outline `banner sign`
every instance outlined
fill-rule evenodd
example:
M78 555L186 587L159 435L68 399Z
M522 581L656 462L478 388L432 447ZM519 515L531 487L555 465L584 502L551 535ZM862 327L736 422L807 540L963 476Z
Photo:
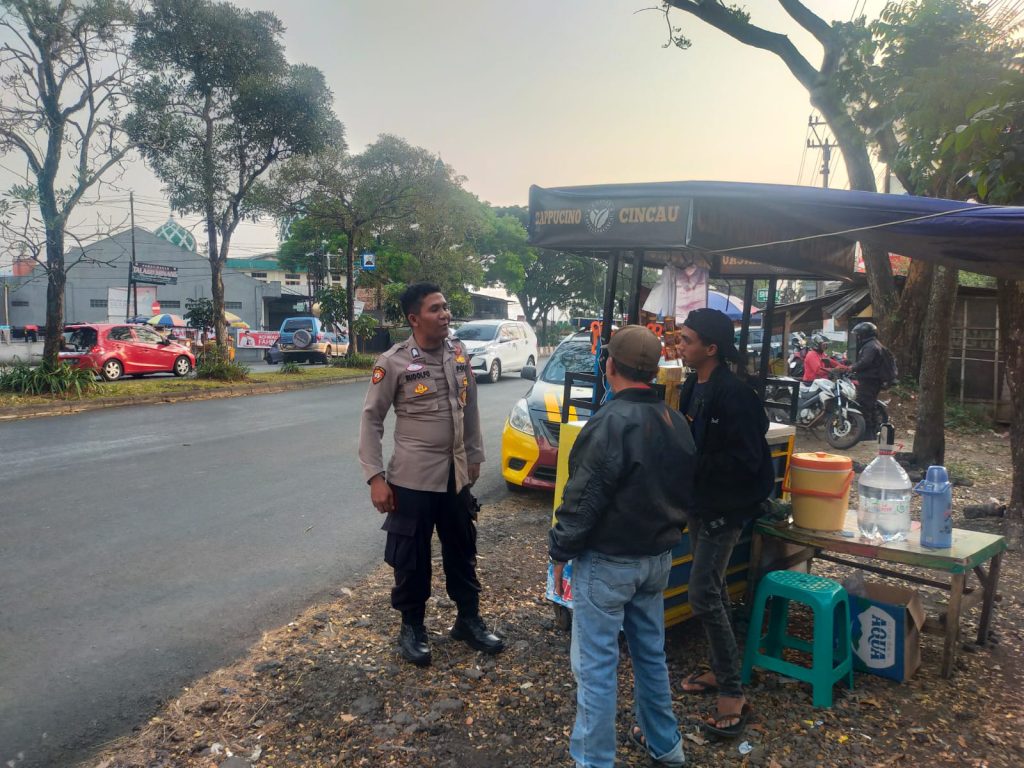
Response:
M133 291L129 292L127 287L120 286L116 287L110 286L107 290L107 322L116 323L124 323L126 317L135 314L134 308L137 304L142 315L145 315L152 304L157 298L157 289L153 287L143 287L133 286Z
M529 232L531 245L546 248L668 248L685 246L689 240L692 202L691 198L644 195L597 198L592 194L584 194L564 189L545 189L534 186L530 188L530 213Z
M131 273L130 277L133 282L162 285L177 285L177 268L163 265L136 262L131 265Z
M237 329L236 342L236 347L257 348L270 348L279 337L279 332L275 331L259 331L243 329Z

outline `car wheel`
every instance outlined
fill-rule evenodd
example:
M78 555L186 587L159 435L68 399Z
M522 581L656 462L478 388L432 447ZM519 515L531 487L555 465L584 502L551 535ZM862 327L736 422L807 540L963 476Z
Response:
M174 375L178 377L183 377L188 375L192 370L192 365L189 359L184 356L179 356L175 361L173 368Z
M528 359L526 363L527 366L536 366L536 362L534 357L532 355L528 357Z
M115 381L121 378L124 372L123 365L117 359L110 359L104 363L101 369L101 376L107 381Z
M500 360L496 358L492 363L488 372L487 379L490 383L496 383L500 380L501 374L501 365Z

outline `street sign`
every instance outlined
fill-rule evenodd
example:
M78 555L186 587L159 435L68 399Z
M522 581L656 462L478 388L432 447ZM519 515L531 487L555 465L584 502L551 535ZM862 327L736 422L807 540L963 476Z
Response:
M163 265L136 262L131 264L130 273L130 281L138 283L165 285L177 285L177 268Z
M371 271L376 269L376 254L371 252L365 252L361 255L362 269Z
M151 305L151 312L154 316L161 312L161 304L157 301L153 301Z
M756 299L758 303L766 303L768 296L768 288L757 288L757 294Z

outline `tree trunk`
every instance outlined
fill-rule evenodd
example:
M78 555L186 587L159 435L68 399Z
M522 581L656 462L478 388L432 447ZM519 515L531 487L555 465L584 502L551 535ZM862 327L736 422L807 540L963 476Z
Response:
M930 302L935 264L918 259L912 261L898 304L892 316L888 319L887 330L882 336L887 346L896 358L901 376L907 376L919 379L923 355L923 335L920 329L925 328L927 311Z
M354 251L356 230L345 231L346 239L345 265L346 273L346 320L350 344L346 355L351 358L358 350L358 341L354 326Z
M224 262L219 256L210 259L211 269L211 286L214 315L214 321L216 344L223 355L228 349L227 323L224 315L224 304L225 298L223 278L223 270ZM225 240L221 245L226 252L228 244Z
M1012 281L1000 279L998 285L1000 348L1011 398L1012 408L1010 430L1012 469L1011 494L1004 521L1005 533L1012 549L1017 550L1021 548L1024 529L1024 281Z
M43 364L55 369L59 361L59 352L61 348L64 320L66 276L63 249L63 228L57 228L52 230L48 229L46 234L47 266L48 283L47 292L46 323L44 341Z
M924 331L924 347L926 351L920 373L919 399L913 450L918 466L940 465L944 463L944 448L945 398L947 384L950 337L959 270L937 265L932 286Z

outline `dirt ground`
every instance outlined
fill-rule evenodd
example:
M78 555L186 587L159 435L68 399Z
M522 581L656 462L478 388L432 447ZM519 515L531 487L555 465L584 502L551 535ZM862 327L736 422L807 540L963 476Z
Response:
M390 571L382 567L360 584L340 589L332 603L314 606L286 626L267 633L244 660L195 682L127 738L109 745L85 765L91 768L190 766L237 768L271 766L370 766L468 768L572 765L566 748L575 710L574 686L568 660L569 635L555 627L551 607L543 598L550 496L515 495L483 509L480 524L480 576L485 588L482 608L488 621L506 638L506 652L487 658L446 636L455 612L437 576L427 620L435 663L423 671L401 661L394 649L397 618L389 606ZM853 692L837 687L832 709L812 709L809 688L762 672L748 692L755 715L744 737L734 742L705 742L695 724L698 713L713 701L678 693L676 703L689 765L800 768L812 766L962 766L1016 768L1024 764L1024 610L1024 557L1012 551L1004 559L994 623L994 644L983 649L971 643L977 609L964 619L963 645L952 680L940 678L941 639L927 634L922 640L923 666L904 684L858 673ZM1009 439L1002 431L971 426L949 433L948 464L972 485L955 489L955 509L996 498L1005 502L1009 484ZM669 630L667 644L674 684L706 657L703 635L693 621ZM623 653L618 704L620 733L631 724L632 689L628 656ZM955 525L999 533L998 518L963 520L958 511ZM622 742L618 756L625 766L648 765L647 758ZM865 463L874 451L864 443L850 454ZM812 438L800 436L798 451L823 448ZM895 424L906 426L903 407L896 407Z

